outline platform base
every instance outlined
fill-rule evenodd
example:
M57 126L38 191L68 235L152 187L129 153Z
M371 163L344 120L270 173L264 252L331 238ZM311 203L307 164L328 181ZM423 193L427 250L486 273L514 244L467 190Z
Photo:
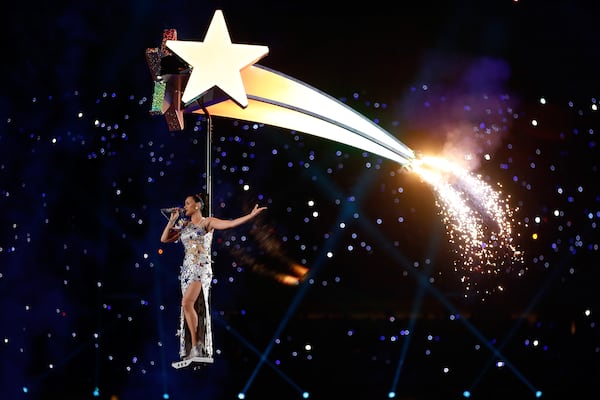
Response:
M192 358L183 360L171 363L172 367L173 367L177 369L184 368L192 366L196 367L203 364L212 364L214 363L214 359L210 357L194 357Z

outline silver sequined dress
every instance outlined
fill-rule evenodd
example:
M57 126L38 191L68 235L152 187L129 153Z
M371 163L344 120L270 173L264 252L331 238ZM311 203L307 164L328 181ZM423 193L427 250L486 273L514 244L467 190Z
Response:
M206 232L204 228L193 224L190 220L181 230L179 239L183 245L185 252L183 261L180 270L181 293L182 297L192 281L199 280L202 286L202 290L195 304L195 308L198 315L198 324L196 328L199 347L203 348L203 356L212 358L213 354L212 334L209 301L210 288L213 276L210 253L211 253L212 232ZM180 310L180 327L178 333L180 340L180 346L179 353L182 358L189 354L191 347L190 331L184 316L183 308Z

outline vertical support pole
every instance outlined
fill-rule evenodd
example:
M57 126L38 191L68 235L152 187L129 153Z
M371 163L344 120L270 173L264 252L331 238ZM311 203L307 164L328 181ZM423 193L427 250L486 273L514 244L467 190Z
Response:
M203 107L204 114L206 115L207 126L206 139L206 185L207 203L207 207L205 211L205 216L212 216L212 174L211 170L212 158L212 120L210 115L207 110Z

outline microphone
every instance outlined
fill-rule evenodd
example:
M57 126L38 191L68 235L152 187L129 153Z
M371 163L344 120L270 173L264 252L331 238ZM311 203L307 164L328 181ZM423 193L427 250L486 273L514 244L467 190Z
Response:
M174 212L177 212L182 213L183 211L183 209L179 207L173 207L171 208L161 208L161 213L166 214L170 214Z

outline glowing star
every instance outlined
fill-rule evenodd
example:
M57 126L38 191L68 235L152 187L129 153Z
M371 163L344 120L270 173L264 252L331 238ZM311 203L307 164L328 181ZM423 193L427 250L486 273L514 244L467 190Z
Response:
M216 10L204 42L184 42L177 40L166 40L166 46L193 68L179 106L185 112L206 114L266 124L310 134L341 143L373 153L405 165L409 164L415 157L414 152L392 135L372 121L338 100L309 85L281 73L256 64L257 59L267 54L268 47L232 44L221 11ZM155 90L154 102L174 104L179 93L177 86L173 85L162 90ZM187 73L186 69L176 72L182 82ZM169 130L182 129L175 124L169 124ZM155 82L159 89L163 89L160 84ZM216 88L224 93L211 89Z
M193 68L181 99L186 105L196 100L215 86L219 88L242 107L246 107L248 103L243 81L240 73L245 68L255 63L268 54L268 47L257 45L235 44L231 42L228 30L222 12L217 9L213 17L203 42L168 40L165 45Z

